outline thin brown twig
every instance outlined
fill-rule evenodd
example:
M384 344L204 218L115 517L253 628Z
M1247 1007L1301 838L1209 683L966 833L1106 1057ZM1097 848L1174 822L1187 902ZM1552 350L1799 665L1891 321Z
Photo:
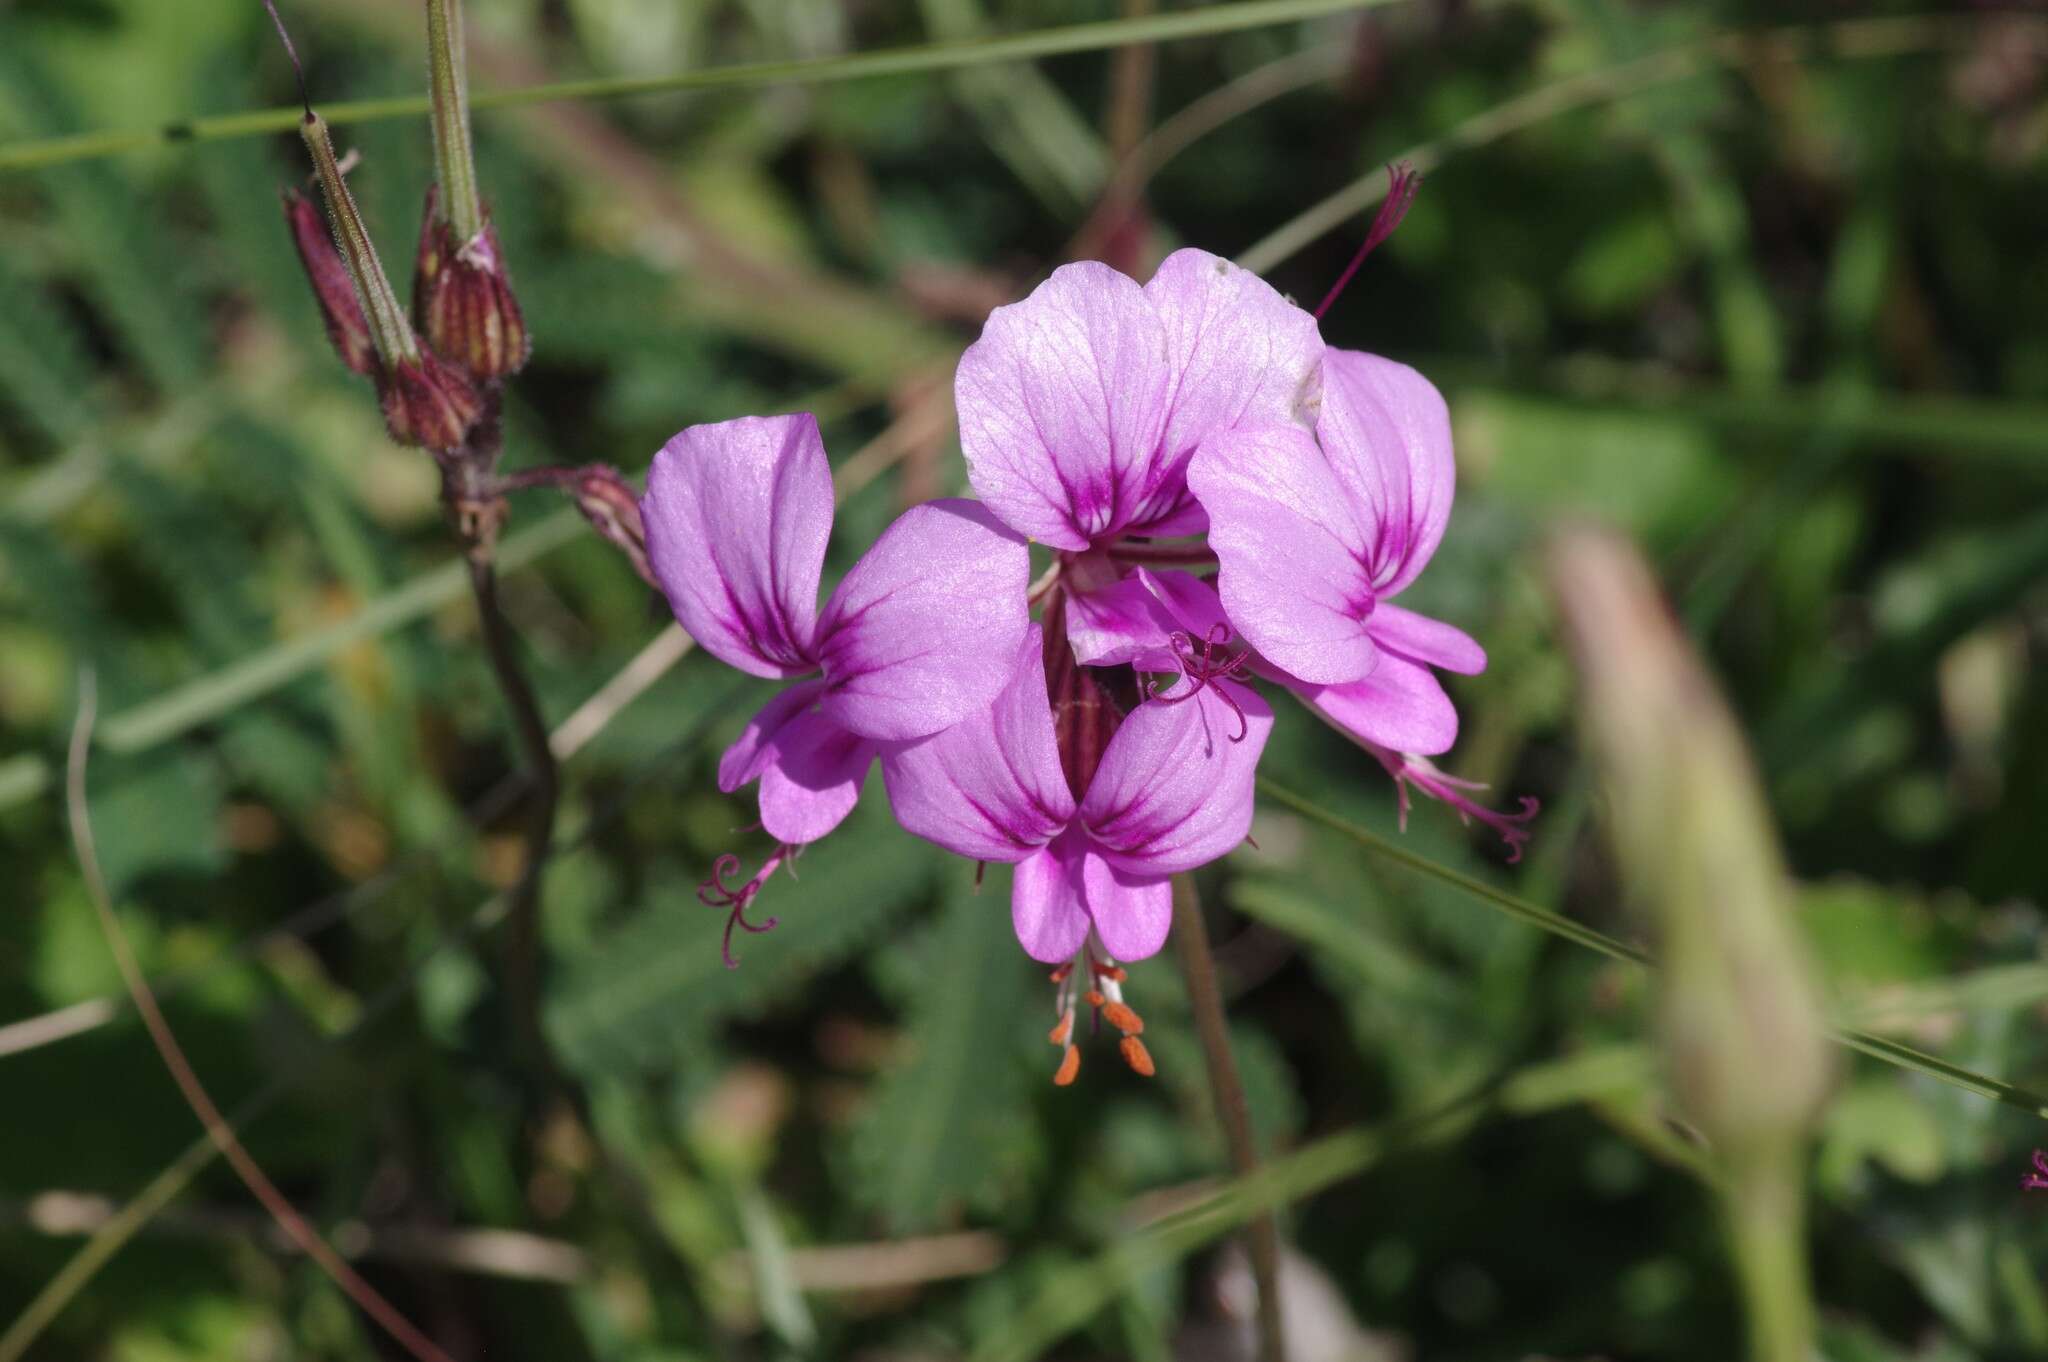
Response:
M1239 1177L1251 1177L1259 1163L1244 1090L1231 1047L1225 1014L1199 898L1190 873L1173 875L1174 936L1205 1059L1210 1085L1233 1166ZM1249 1220L1245 1232L1257 1293L1257 1322L1260 1362L1285 1362L1286 1353L1279 1287L1279 1256L1277 1222L1269 1210Z
M97 701L95 675L89 668L80 675L78 712L71 737L67 765L67 812L73 841L88 894L124 982L160 1057L213 1144L281 1229L360 1308L419 1362L449 1362L453 1360L356 1272L297 1211L251 1157L208 1094L158 1006L116 914L97 855L87 796L86 771Z
M499 603L495 567L487 553L469 556L470 576L485 650L514 727L530 792L524 864L511 898L505 951L507 1000L519 1041L534 1062L547 1066L547 1050L539 1018L540 985L539 890L550 854L559 796L559 771L546 724L518 656L516 636Z

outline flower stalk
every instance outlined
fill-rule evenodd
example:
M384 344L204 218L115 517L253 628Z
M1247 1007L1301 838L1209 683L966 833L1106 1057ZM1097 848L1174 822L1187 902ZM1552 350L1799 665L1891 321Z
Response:
M1550 575L1580 678L1582 722L1605 788L1611 841L1629 896L1655 929L1662 963L1658 1019L1668 1083L1679 1106L1707 1139L1719 1168L1729 1246L1745 1296L1755 1362L1809 1362L1814 1321L1803 1226L1806 1141L1827 1100L1835 1075L1821 986L1792 913L1792 889L1752 761L1733 716L1675 623L1647 565L1627 542L1601 530L1568 531L1553 545Z
M1210 1086L1234 1170L1241 1179L1251 1176L1260 1166L1246 1098L1229 1039L1227 1022L1199 898L1190 872L1172 876L1174 938L1205 1059ZM1279 1252L1277 1222L1271 1210L1252 1219L1246 1228L1247 1247L1256 1286L1258 1353L1259 1362L1284 1362L1286 1352L1279 1289Z
M469 114L465 42L460 0L428 0L427 9L431 117L437 182L440 189L436 214L452 228L457 240L466 245L481 235L486 227L474 161Z

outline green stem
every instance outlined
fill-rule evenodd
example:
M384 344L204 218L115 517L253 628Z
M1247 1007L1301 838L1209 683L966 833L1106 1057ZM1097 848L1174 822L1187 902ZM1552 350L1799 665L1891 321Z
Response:
M466 245L482 234L484 222L474 162L469 113L464 30L459 0L427 0L431 119L439 194L439 212L453 230L459 244Z
M1814 1320L1804 1235L1804 1184L1797 1141L1785 1141L1734 1158L1725 1198L1730 1244L1746 1304L1750 1362L1812 1362Z
M1259 1162L1242 1082L1235 1062L1208 937L1192 875L1183 873L1172 876L1175 940L1206 1063L1211 1089L1234 1169L1241 1179L1258 1173ZM1257 1320L1260 1362L1285 1362L1286 1355L1279 1289L1278 1227L1273 1211L1267 1208L1248 1220L1246 1239L1257 1291Z
M1068 25L1019 34L982 37L842 56L749 63L648 77L614 77L546 84L475 94L470 101L474 108L512 107L571 100L608 99L681 91L811 84L949 70L1115 48L1129 43L1172 41L1290 23L1337 13L1392 4L1395 0L1252 0L1248 3L1216 4L1147 16ZM195 118L141 129L103 130L0 146L0 170L30 168L125 153L164 143L219 140L290 130L301 116L300 108L288 107ZM326 105L328 117L337 124L416 117L430 110L430 100L419 95Z

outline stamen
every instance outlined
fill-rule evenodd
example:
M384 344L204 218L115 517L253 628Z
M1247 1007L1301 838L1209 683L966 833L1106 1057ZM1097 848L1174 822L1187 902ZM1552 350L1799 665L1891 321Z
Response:
M1202 643L1199 659L1192 635L1177 630L1168 637L1179 669L1179 679L1189 683L1186 689L1173 694L1161 694L1162 690L1171 688L1176 682L1147 678L1145 698L1165 704L1177 704L1192 698L1208 685L1237 718L1239 729L1230 741L1242 742L1248 734L1248 720L1239 702L1215 682L1239 677L1249 664L1251 653L1247 650L1216 656L1232 637L1227 625L1220 623L1212 626Z
M1109 1003L1101 1009L1103 1018L1120 1032L1127 1036L1140 1034L1144 1029L1144 1023L1135 1011L1125 1003L1119 1001Z
M1142 1076L1152 1076L1156 1070L1150 1053L1138 1038L1146 1027L1141 1017L1122 997L1121 985L1128 976L1122 966L1095 954L1098 944L1091 935L1073 960L1052 970L1051 978L1057 986L1056 1005L1057 1021L1048 1034L1048 1041L1063 1050L1054 1081L1057 1086L1069 1086L1078 1074L1081 1059L1074 1040L1079 1003L1087 1003L1097 1026L1106 1022L1120 1034L1119 1050L1127 1065Z
M1319 322L1352 279L1368 255L1388 238L1400 224L1412 203L1421 181L1420 175L1406 161L1388 165L1389 187L1363 242L1348 265L1312 314Z
M735 926L756 935L776 928L779 918L771 917L758 924L747 921L745 915L746 908L776 869L793 860L797 849L784 843L747 882L735 888L726 881L741 868L740 858L734 853L722 853L715 861L711 875L699 884L696 895L708 906L730 909L721 942L722 960L727 969L737 968L739 962L730 949ZM793 864L790 873L794 876Z

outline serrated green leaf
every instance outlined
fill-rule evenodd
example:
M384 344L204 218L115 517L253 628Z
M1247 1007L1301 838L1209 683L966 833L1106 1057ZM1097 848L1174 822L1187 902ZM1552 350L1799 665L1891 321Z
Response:
M1013 1194L1035 1148L1027 1099L1032 1079L1005 1038L1037 1011L1031 1007L1034 970L1017 946L1000 894L971 894L964 872L950 875L946 906L922 944L902 1057L884 1076L853 1134L851 1197L878 1214L894 1233L924 1229L943 1219L948 1208L961 1204L986 1208Z
M737 969L726 969L719 950L726 912L700 904L688 886L670 886L609 939L566 965L545 1010L548 1031L567 1062L581 1073L600 1074L674 1069L724 1020L753 1014L827 966L866 946L894 919L924 898L942 853L893 829L878 782L873 782L853 815L831 835L810 847L798 864L799 880L778 873L750 910L751 921L778 918L778 928L762 934L736 933Z

